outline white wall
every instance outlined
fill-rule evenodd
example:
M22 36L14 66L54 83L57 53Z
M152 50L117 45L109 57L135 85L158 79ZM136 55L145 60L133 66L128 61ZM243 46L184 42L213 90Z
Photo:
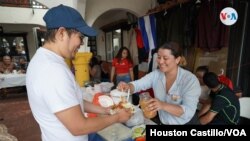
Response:
M102 58L102 60L106 60L106 56L105 43L105 33L100 30L97 32L99 33L96 39L97 41L97 48L98 46L97 50L97 54L101 56Z
M137 16L141 16L145 15L148 10L151 9L151 1L153 0L87 0L86 7L85 18L89 25L93 25L93 24L98 17L102 14L112 9L122 9L129 10L131 14L132 13Z
M84 0L36 0L36 1L41 3L49 8L54 7L60 4L67 5L72 7L76 7L78 1L86 1Z
M66 5L72 7L76 9L80 12L83 17L85 17L85 12L86 0L35 0L41 3L49 8L51 8L57 6L61 4Z
M4 23L19 24L32 24L45 25L45 24L42 18L44 14L45 14L47 10L43 9L34 9L34 14L33 11L31 8L24 8L8 7L4 7L0 6L0 23Z
M107 20L98 21L98 23L95 23L97 19L101 16L105 16L101 14L108 12L106 11L115 10L121 10L128 11L138 17L145 15L148 10L152 8L151 6L155 5L155 0L87 0L86 5L85 18L88 25L93 26L93 24L97 25L100 27L102 22L103 25L110 23L118 19L123 19L124 15L117 15L117 13L114 13L108 16L113 16L111 17L106 17L109 19ZM105 34L102 30L98 30L97 43L97 53L102 56L102 60L106 60L105 41ZM126 44L126 40L124 37L124 44Z

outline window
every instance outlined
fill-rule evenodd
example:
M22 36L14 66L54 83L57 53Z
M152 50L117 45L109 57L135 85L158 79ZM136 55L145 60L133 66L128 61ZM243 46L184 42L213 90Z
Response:
M117 30L113 30L109 32L106 32L106 39L105 44L106 42L106 48L107 60L108 62L112 62L112 59L115 57L122 45L122 30L120 29L115 29Z
M122 20L117 21L106 25L100 28L105 32L105 41L106 57L106 61L111 62L113 61L111 60L115 57L119 50L122 45L123 47L123 31L128 29L127 28L129 27L128 22L126 19L122 19Z
M1 34L0 37L0 58L3 59L1 58L5 55L9 55L14 58L23 57L28 61L29 61L29 57L27 44L26 37L26 33L7 33L5 34Z

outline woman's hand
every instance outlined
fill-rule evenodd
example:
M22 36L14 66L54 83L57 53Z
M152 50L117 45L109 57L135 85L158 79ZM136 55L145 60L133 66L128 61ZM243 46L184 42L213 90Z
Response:
M165 102L162 102L159 100L155 98L150 99L147 103L149 103L147 107L148 110L150 111L154 111L155 112L159 110L163 109L164 103Z
M117 84L117 89L120 91L126 91L127 92L130 88L129 84L128 84L124 82L119 82L118 86Z

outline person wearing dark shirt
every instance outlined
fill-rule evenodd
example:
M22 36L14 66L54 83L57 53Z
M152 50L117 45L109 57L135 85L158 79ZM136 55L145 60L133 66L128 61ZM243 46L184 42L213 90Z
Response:
M210 97L212 101L201 109L199 115L200 123L203 124L219 124L223 125L224 124L233 125L237 125L239 121L240 115L240 106L239 101L237 97L231 89L224 85L219 82L218 77L215 73L211 72L205 73L205 74L203 78L204 83L211 89Z

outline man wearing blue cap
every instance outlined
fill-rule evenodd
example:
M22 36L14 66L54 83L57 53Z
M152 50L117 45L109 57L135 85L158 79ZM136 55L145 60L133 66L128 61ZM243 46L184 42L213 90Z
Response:
M130 118L131 114L128 110L120 110L117 114L89 119L84 116L85 112L104 114L109 114L109 108L106 108L95 106L89 102L83 100L82 93L79 86L75 80L74 76L63 59L67 58L72 59L80 47L84 36L96 36L96 31L87 25L81 15L74 9L70 7L62 5L50 9L43 18L46 24L47 30L45 37L45 43L43 47L39 48L30 62L27 70L26 81L29 103L33 114L40 127L43 141L84 141L88 140L87 134L95 132L117 122L125 122Z

